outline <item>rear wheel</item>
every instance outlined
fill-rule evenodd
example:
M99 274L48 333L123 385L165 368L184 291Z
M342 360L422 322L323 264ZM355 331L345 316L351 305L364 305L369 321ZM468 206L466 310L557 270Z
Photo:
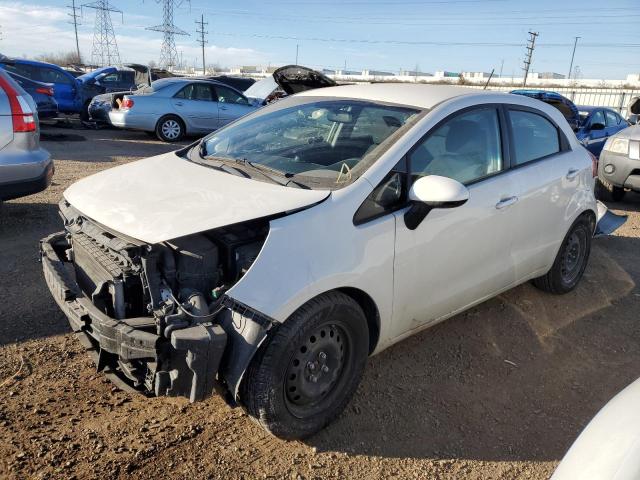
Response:
M182 139L185 133L185 128L183 122L179 117L172 115L167 115L159 120L157 124L155 133L160 140L167 142L176 142Z
M625 190L621 187L615 186L604 180L598 179L596 186L596 197L601 200L618 202L622 201L625 195Z
M363 373L368 353L368 330L366 318L361 308L350 296L337 292L330 292L310 301L294 313L285 323L280 326L261 348L247 371L241 390L241 399L247 410L264 428L276 436L287 439L298 439L307 437L319 431L337 416L346 406L357 388Z
M552 267L548 273L541 277L535 279L531 282L538 288L549 293L560 294L568 293L576 287L582 277L589 258L593 228L592 224L586 216L581 216L573 225L565 237Z

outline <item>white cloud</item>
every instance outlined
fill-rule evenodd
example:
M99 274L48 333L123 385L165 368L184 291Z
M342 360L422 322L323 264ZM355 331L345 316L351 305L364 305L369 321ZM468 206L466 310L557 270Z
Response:
M65 8L45 6L20 2L0 2L0 23L2 27L2 40L0 40L0 53L10 56L27 56L32 58L45 53L69 52L75 50L75 37L72 26L67 23L69 19ZM115 14L112 18L122 62L146 63L151 60L158 61L161 47L161 33L144 30L144 24L161 23L159 18L136 16L134 25L120 23L120 19ZM262 63L266 57L265 53L253 49L207 45L205 53L207 64L217 64L228 66ZM86 60L90 60L93 35L93 16L86 12L82 24L78 32L81 53ZM193 37L177 37L177 50L182 51L185 63L201 65L201 49L197 45ZM130 21L130 17L125 17L125 22Z

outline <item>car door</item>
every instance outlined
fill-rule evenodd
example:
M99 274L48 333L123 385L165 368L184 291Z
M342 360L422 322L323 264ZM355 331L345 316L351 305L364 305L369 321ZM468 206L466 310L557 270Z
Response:
M507 109L507 125L510 131L511 139L510 143L511 177L516 186L516 194L518 201L513 207L513 242L512 253L517 281L546 273L554 259L559 244L568 229L565 216L569 204L572 200L578 184L580 166L564 134L549 116L539 110L527 107L511 105Z
M583 142L586 148L595 155L598 156L602 149L607 138L606 121L604 113L602 110L598 109L593 111L588 121L587 126L588 132Z
M394 267L394 288L393 325L395 337L435 322L495 294L511 285L515 279L511 252L514 197L514 184L509 171L505 169L508 153L505 142L503 113L499 107L490 105L461 111L449 117L429 132L408 154L409 183L424 175L440 175L456 179L466 185L469 191L469 199L464 205L450 209L433 209L417 228L412 230L405 225L404 217L406 209L395 212L396 220L396 247Z
M194 82L188 84L175 95L171 100L176 113L187 122L187 131L194 132L207 133L217 128L218 122L218 104L215 96L215 92L210 84L203 82Z
M72 76L53 68L42 66L37 66L37 76L36 80L41 82L54 84L54 96L58 104L60 111L67 113L78 112L81 106L78 94L78 89L76 80Z
M221 127L237 119L256 109L250 106L248 100L240 93L228 87L219 85L215 85L215 88L218 100L219 116L219 126Z

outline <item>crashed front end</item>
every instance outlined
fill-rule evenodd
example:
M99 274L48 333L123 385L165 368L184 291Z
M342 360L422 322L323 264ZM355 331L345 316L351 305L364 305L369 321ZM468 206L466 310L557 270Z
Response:
M103 371L122 388L140 390L150 395L186 396L193 402L204 399L217 390L231 404L235 403L241 378L253 355L275 321L228 297L225 292L244 275L259 253L268 232L268 221L255 221L229 226L152 245L130 239L111 231L85 217L63 200L60 207L66 230L41 239L41 259L45 278L52 295L67 317L72 328L93 358L99 371Z

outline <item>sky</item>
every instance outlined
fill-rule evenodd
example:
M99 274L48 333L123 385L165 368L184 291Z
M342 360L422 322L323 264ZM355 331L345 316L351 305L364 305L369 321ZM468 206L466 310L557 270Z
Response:
M399 69L433 72L437 70L501 72L506 76L520 76L529 30L538 32L531 71L568 73L575 36L579 37L574 63L582 78L623 79L630 73L640 73L640 0L539 0L535 1L499 0L250 0L220 1L192 0L183 2L175 11L175 25L191 35L175 37L177 48L188 65L201 65L201 51L198 45L195 20L204 15L207 44L205 53L208 64L223 66L254 65L282 65L295 62L298 46L298 63L316 68L374 69L398 73ZM72 0L0 1L0 54L33 57L40 54L67 52L76 48L68 7ZM123 11L123 16L113 12L112 21L122 61L145 63L159 60L162 34L144 29L162 23L162 6L156 0L110 0L113 6ZM81 55L90 60L95 11L83 7L79 31Z

